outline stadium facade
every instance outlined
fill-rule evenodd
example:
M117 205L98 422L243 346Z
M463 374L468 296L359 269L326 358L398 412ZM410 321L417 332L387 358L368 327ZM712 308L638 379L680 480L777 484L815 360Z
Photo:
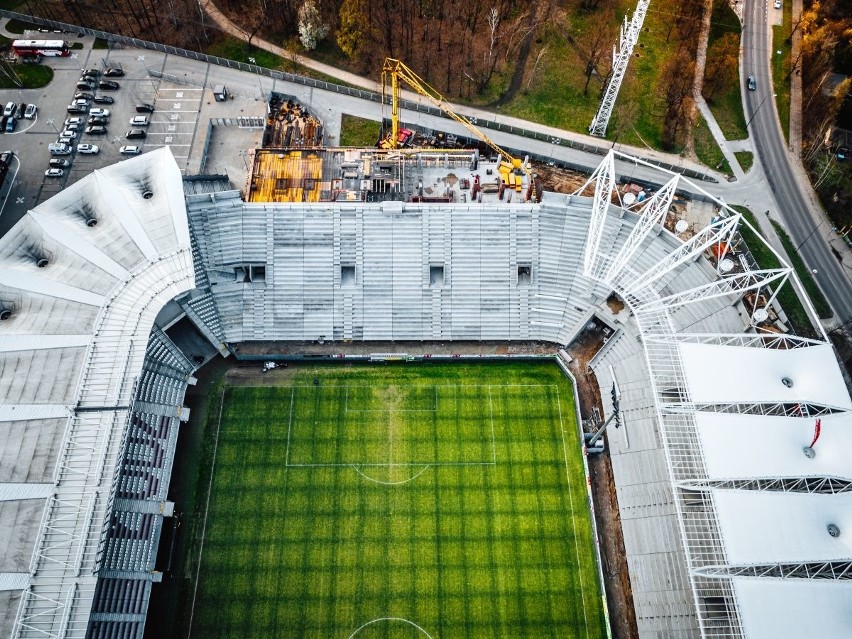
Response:
M245 204L236 190L209 191L184 181L167 147L95 172L29 212L0 242L0 538L8 540L0 550L0 634L16 637L142 637L151 586L162 578L155 561L164 522L173 512L167 497L178 432L189 414L182 401L195 369L247 342L541 340L565 346L614 293L630 307L614 316L615 332L591 363L605 397L614 382L620 394L623 427L609 437L639 632L644 637L852 636L848 607L852 561L849 491L852 480L852 403L828 340L797 337L767 329L766 316L783 316L776 302L779 288L798 284L790 267L762 271L725 259L743 219L720 203L719 218L684 241L661 227L683 178L669 174L653 197L630 209L617 201L614 155L608 156L589 181L592 196L545 193L541 203L438 204L342 202L313 204Z

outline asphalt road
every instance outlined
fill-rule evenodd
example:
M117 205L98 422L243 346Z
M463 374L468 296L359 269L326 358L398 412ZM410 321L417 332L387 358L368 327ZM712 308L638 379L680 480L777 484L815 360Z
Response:
M815 277L836 313L835 322L842 323L852 320L852 285L843 268L820 233L814 231L820 225L828 224L820 212L811 210L805 190L801 188L798 175L791 164L791 159L783 133L780 127L773 95L770 61L775 52L771 50L771 31L768 18L772 0L746 0L743 37L743 72L746 77L753 74L757 81L757 91L745 91L746 118L751 120L749 127L756 151L764 166L768 182L777 202L779 217L809 268L816 270Z

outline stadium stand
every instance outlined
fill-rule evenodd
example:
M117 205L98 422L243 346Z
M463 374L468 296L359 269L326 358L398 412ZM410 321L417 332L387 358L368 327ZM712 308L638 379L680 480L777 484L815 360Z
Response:
M379 341L540 340L566 345L597 313L615 330L591 363L604 397L615 382L621 403L621 428L608 434L640 637L767 637L804 635L827 636L849 636L848 599L852 560L846 529L852 472L847 456L851 403L827 338L809 339L766 331L756 316L775 302L774 290L797 280L788 266L766 272L721 270L719 248L731 244L741 217L719 203L720 218L685 241L661 227L680 178L675 176L638 209L619 206L612 154L606 158L585 187L572 195L546 194L540 204L329 203L315 204L245 204L222 177L185 183L167 147L98 171L35 208L0 243L0 419L9 446L0 451L0 534L8 543L0 562L0 634L24 637L142 638L152 585L162 578L155 561L165 520L174 513L168 490L181 423L189 416L182 400L196 368L214 354L248 341L375 340ZM617 313L605 304L613 292L628 305ZM808 446L817 416L822 420L822 440ZM745 294L754 292L762 307L745 304Z

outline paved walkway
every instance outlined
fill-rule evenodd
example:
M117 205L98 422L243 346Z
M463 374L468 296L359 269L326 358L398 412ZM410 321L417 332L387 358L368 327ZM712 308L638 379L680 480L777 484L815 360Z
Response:
M739 164L733 150L730 146L703 96L697 95L695 100L700 112L704 118L717 144L720 148L724 156L731 168L736 179L741 180L745 178L745 173ZM746 150L753 153L749 141L736 141L738 150Z

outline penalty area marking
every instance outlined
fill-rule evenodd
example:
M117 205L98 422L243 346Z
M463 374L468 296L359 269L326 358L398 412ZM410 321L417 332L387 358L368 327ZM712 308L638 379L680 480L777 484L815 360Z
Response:
M426 466L413 476L407 479L399 481L384 481L372 478L360 471L356 465L350 465L354 471L364 478L375 483L385 485L401 485L415 480L427 470L431 467L431 464L427 464Z
M392 617L385 617L383 618L378 618L367 622L354 631L349 637L348 639L354 639L357 634L364 628L373 624L385 621L400 621L408 624L414 627L429 639L433 639L433 637L424 629L415 623L404 618Z

